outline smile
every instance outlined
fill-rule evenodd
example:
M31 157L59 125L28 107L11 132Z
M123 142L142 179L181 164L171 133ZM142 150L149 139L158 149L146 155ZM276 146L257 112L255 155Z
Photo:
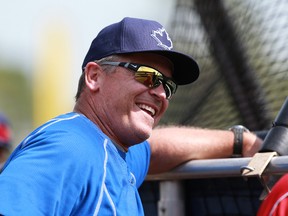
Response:
M142 110L143 110L148 113L153 117L154 116L156 112L155 109L154 109L151 107L147 105L141 104L137 104L138 107Z

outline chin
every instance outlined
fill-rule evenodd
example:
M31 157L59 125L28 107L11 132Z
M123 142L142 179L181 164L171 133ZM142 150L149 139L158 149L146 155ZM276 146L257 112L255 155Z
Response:
M134 116L134 118L129 119L133 121L130 122L130 130L131 128L133 132L135 137L136 137L140 140L142 140L138 142L142 142L149 138L151 134L155 123L153 118L147 118L147 116L144 118L139 118L139 116Z
M135 130L135 132L137 133L136 137L137 136L139 140L139 144L140 143L148 139L151 135L152 131L152 127L148 127L146 126L147 127L142 127Z

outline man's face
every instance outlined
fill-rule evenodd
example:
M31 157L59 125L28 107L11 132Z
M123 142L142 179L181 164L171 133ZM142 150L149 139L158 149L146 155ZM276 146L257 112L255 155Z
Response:
M95 102L94 106L97 107L97 111L95 112L106 130L115 141L125 145L127 147L146 140L151 134L153 127L155 127L160 120L167 108L169 103L166 98L166 94L163 85L161 85L155 88L149 88L143 84L135 80L135 72L127 68L116 66L108 66L104 65L101 67L113 67L114 72L110 73L104 72L103 77L99 85L99 91L95 95ZM172 77L172 65L169 60L159 55L152 54L123 55L118 61L142 64L156 69L167 77Z

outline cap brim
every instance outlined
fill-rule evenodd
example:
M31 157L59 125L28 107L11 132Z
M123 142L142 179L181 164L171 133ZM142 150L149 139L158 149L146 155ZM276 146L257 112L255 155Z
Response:
M166 57L171 60L171 61L174 65L174 69L173 78L178 85L184 85L189 84L195 81L199 76L199 69L198 65L195 60L188 56L174 51L166 51L162 50L164 51L155 51L155 53L157 53Z
M147 53L156 53L165 57L169 59L173 64L174 68L173 75L172 74L173 79L177 84L178 85L184 85L189 84L197 80L199 76L199 68L197 63L194 59L187 55L171 50L136 50L132 52L126 51L128 52L126 52L122 50L118 52L114 50L113 52L107 54L102 56L102 58L111 55L116 54ZM85 60L82 66L84 68L87 63L88 62L93 60L96 58L89 58L91 59Z

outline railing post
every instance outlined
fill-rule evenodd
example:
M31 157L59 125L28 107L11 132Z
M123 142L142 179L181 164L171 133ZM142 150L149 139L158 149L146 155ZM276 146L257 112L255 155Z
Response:
M183 186L181 181L161 181L160 184L160 199L158 203L158 215L161 216L173 216L178 215L176 216L181 216L185 215L185 206L184 199Z

